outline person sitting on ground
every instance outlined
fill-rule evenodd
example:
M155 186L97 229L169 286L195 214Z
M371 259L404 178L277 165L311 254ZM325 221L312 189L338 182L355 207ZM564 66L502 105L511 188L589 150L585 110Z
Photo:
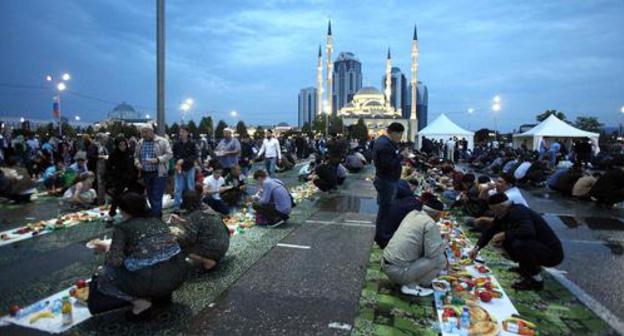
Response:
M548 177L547 181L547 185L551 190L555 190L557 184L560 178L567 172L569 168L567 167L561 167L557 169Z
M422 211L414 210L407 214L383 251L381 270L395 283L401 285L401 292L406 295L423 296L431 295L433 291L430 287L432 281L447 264L447 260L445 254L446 244L436 223L442 216L444 208L443 204L432 196L424 202Z
M526 159L514 170L513 175L515 179L518 183L524 182L525 176L526 178L527 173L530 168L532 164L532 162L527 159Z
M541 268L558 266L563 260L564 254L560 240L542 217L533 210L523 205L515 204L503 193L498 193L493 195L487 200L495 217L494 223L481 236L476 246L471 250L470 255L472 259L476 258L479 251L489 244L500 247L506 252L510 259L519 263L517 271L523 278L515 283L511 286L517 290L543 290L543 280L541 276Z
M578 179L580 179L583 175L583 171L582 167L580 163L575 163L572 167L567 170L559 177L551 188L567 196L571 196L573 188Z
M65 172L65 166L63 160L59 160L53 165L47 168L43 174L43 183L47 190L49 194L56 194L62 191L64 183L63 182L63 175Z
M572 196L582 199L589 199L589 193L593 186L602 175L599 173L595 173L592 175L587 175L582 177L578 179L574 186L572 190Z
M110 245L102 242L97 243L96 247L97 251L106 252L105 264L97 270L90 284L90 292L88 302L89 311L93 314L98 314L130 304L134 315L138 315L149 309L155 301L170 302L172 293L183 284L188 270L188 263L185 262L181 249L167 225L158 218L150 217L150 212L144 196L130 192L120 197L119 207L125 220L114 226L112 240Z
M343 185L343 184L347 177L347 169L340 163L339 162L336 166L336 173L337 181L337 185Z
M36 185L35 183L26 169L18 164L18 158L12 155L6 161L6 167L0 167L4 175L5 183L7 186L4 197L9 199L16 203L27 203L31 201L31 197L36 191Z
M465 186L467 187L467 191L463 192L460 198L459 202L463 207L465 213L470 216L474 217L478 217L483 215L487 210L487 201L480 197L481 195L480 184L474 182L475 178L474 174L464 174Z
M262 170L256 170L253 176L258 186L260 186L260 195L252 206L256 213L256 224L261 225L266 225L274 227L283 224L288 220L294 204L292 197L283 182L277 179L269 177L266 171Z
M214 210L224 215L229 214L230 210L229 206L223 200L221 196L222 193L233 188L225 186L225 180L222 176L223 170L220 166L214 168L212 175L205 177L203 183L204 187L203 192L203 202L210 206Z
M74 157L75 162L67 168L73 170L76 174L77 176L88 171L86 157L86 153L82 151L76 153Z
M69 204L72 208L86 208L94 206L97 194L93 186L95 179L95 174L88 171L81 174L74 180L74 185L66 190L63 196L63 200Z
M325 192L336 189L338 184L337 169L335 165L331 164L329 158L325 157L322 163L315 168L315 173L309 177L313 182L321 191Z
M611 207L615 204L624 201L624 158L621 156L615 156L611 163L612 167L603 174L596 182L590 191L589 195L597 204L606 206L607 207Z
M188 191L183 194L182 212L181 217L172 214L171 222L177 226L171 228L176 237L183 251L192 261L205 270L209 270L215 267L222 259L229 248L230 241L228 228L223 221L223 217L218 213L202 209L202 203L197 193L193 191Z
M548 173L548 166L547 161L536 159L531 165L527 171L525 176L523 182L529 184L536 186L542 184L546 180Z
M315 161L310 161L309 163L305 164L299 169L298 174L298 179L305 182L310 181L310 176L313 175L314 171L315 171L316 163Z
M414 195L414 191L418 185L417 180L404 181L406 180L399 180L396 197L388 211L388 213L381 225L376 228L375 241L380 248L385 248L406 215L413 210L422 210L422 202L420 198Z
M221 196L223 200L228 206L233 207L240 205L242 199L245 194L246 188L245 180L245 176L241 172L241 167L238 165L234 165L231 169L229 174L225 177L225 186L230 188L222 192Z
M363 157L359 157L355 154L358 152L352 152L352 153L348 155L345 159L345 167L352 173L357 173L361 171L365 164L366 163L365 159L366 158L362 159Z

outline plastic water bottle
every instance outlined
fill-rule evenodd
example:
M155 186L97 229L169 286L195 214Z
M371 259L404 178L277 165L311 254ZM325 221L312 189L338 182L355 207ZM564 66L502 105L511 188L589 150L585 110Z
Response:
M41 301L27 307L21 309L16 313L15 318L20 319L33 313L35 313L43 310L48 306L50 302L48 301Z
M469 332L471 322L470 321L470 314L468 310L468 307L464 307L460 319L460 333L462 336L465 335L467 336Z

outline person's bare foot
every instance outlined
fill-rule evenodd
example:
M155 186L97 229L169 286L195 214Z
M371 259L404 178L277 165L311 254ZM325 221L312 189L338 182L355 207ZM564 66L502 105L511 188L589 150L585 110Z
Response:
M215 267L217 263L216 261L209 259L204 259L203 264L203 266L205 270L209 270Z

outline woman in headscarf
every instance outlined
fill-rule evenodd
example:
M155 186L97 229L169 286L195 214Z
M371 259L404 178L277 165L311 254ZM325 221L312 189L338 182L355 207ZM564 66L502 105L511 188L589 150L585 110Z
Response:
M143 187L138 181L138 173L134 164L134 154L128 144L128 141L121 135L114 139L114 149L107 162L106 171L106 175L107 181L106 186L107 192L112 198L111 207L108 214L111 218L115 216L120 196L126 192L135 192L139 194L143 193Z
M149 216L149 210L144 196L131 192L123 195L119 200L119 206L125 221L115 224L111 244L101 243L96 246L101 251L107 251L105 265L99 268L90 286L88 305L92 314L100 313L110 310L111 306L119 307L119 302L132 304L132 314L138 315L150 308L153 301L169 301L174 290L180 287L184 281L188 268L181 251L180 247L166 224L159 219Z
M184 211L181 217L173 215L171 222L177 226L171 228L177 239L183 250L194 263L206 270L212 269L225 255L229 247L229 232L227 227L224 223L221 215L215 212L208 210L202 210L203 204L195 191L189 191L184 193L182 206Z

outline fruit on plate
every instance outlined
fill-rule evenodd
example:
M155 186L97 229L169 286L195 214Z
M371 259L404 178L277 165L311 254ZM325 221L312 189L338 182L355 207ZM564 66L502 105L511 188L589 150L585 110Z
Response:
M477 269L479 273L489 273L489 269L484 265L480 265L476 266L476 268Z
M69 295L75 298L76 298L77 302L86 305L89 297L89 288L85 283L85 287L74 287L70 290Z
M481 322L472 323L469 332L470 335L487 336L494 336L499 334L499 332L497 324L490 321L479 321Z
M83 288L87 286L87 282L84 279L80 279L76 281L75 286L79 289Z
M471 305L473 306L469 306L469 309L471 320L472 321L476 323L479 322L487 322L491 321L489 313L483 308L477 305Z
M481 301L487 303L491 301L492 299L492 294L488 291L481 291L483 292L479 292L479 297Z
M30 324L32 324L38 321L39 319L44 318L53 318L54 316L54 315L51 311L47 310L45 310L32 315L31 319L29 321Z
M9 308L9 313L11 316L15 316L21 309L18 305L11 305Z

